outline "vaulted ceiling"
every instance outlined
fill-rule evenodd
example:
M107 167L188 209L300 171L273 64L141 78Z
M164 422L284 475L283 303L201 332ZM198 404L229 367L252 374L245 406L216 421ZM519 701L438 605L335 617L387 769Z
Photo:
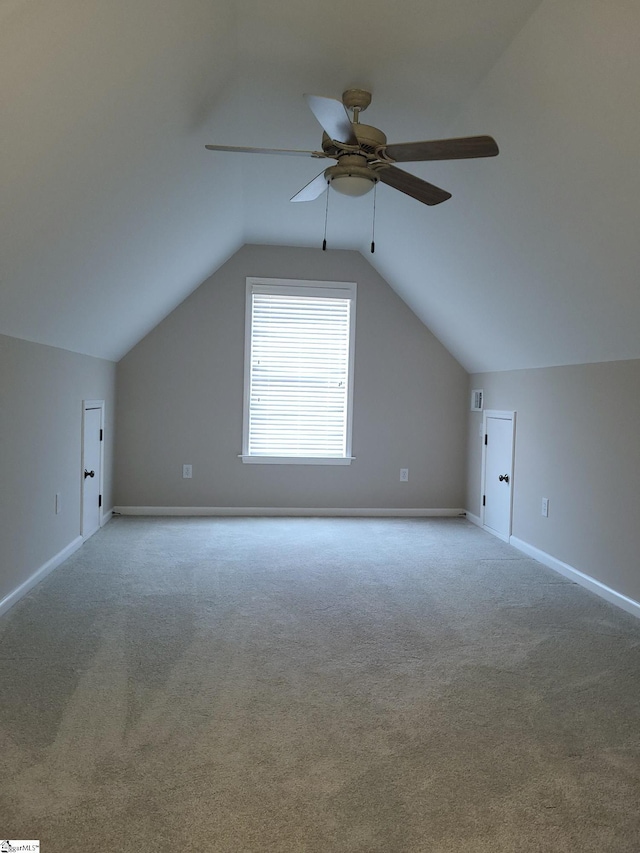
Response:
M359 249L470 372L640 357L640 215L640 117L636 95L640 69L640 4L631 0L404 0L394 3L291 0L134 0L1 0L0 5L0 104L2 120L0 171L0 333L117 360L245 242L321 246L324 226L325 200L293 205L288 199L322 169L318 160L206 152L205 143L309 149L319 147L321 130L302 98L304 91L337 97L350 85L371 89L374 99L364 119L398 142L452 135L493 134L501 147L499 158L405 166L454 194L451 200L431 209L382 185L377 192L376 253L370 256L372 198L352 199L330 194L328 247Z

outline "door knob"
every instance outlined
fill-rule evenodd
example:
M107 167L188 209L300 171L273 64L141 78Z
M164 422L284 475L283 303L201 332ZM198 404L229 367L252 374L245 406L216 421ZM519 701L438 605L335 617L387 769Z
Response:
M499 475L499 481L509 483L509 476L508 474L502 475L503 474Z
M88 471L85 468L84 473L84 478L91 477L92 479L95 475L95 471L94 470Z

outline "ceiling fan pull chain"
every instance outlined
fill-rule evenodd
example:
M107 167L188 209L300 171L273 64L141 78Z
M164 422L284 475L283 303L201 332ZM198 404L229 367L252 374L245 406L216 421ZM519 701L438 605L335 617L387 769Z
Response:
M326 238L327 232L328 211L330 190L327 187L326 196L325 218L324 231L324 236L322 248L326 252L327 242Z
M375 252L375 227L376 205L376 201L377 181L374 185L373 200L373 210L372 231L372 235L371 248L370 250L372 254Z

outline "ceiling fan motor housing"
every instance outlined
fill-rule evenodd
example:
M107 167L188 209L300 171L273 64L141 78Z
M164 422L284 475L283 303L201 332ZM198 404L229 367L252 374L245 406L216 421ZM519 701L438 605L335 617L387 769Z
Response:
M346 145L342 147L339 141L332 140L327 134L323 134L322 147L326 154L338 158L338 164L325 170L324 175L328 183L337 191L347 195L356 196L364 195L372 189L379 180L377 172L372 168L372 164L378 160L378 152L381 146L385 146L387 141L386 135L375 127L353 122L352 127L358 143L358 150L354 151L354 146Z
M387 138L385 134L377 128L364 124L359 124L353 123L352 127L358 142L359 149L364 153L372 157L376 155L377 150L382 146L387 145ZM323 133L322 142L322 148L324 152L330 156L338 156L341 151L350 148L346 144L343 148L325 133Z

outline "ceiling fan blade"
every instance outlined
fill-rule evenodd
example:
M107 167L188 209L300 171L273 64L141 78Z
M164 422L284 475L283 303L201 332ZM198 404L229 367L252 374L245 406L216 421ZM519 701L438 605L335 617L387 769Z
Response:
M404 193L425 204L433 206L452 198L450 193L400 169L393 167L379 169L377 173L381 181L387 185Z
M471 137L403 143L387 145L384 151L389 158L397 162L411 162L489 157L495 156L500 152L494 139L488 135Z
M349 115L343 103L334 98L305 94L304 98L317 120L331 139L351 145L358 145Z
M322 172L306 185L295 195L289 200L293 202L301 202L312 201L319 197L322 193L326 191L328 187L328 183L324 175L324 172Z
M268 154L289 155L293 155L318 158L325 158L330 156L321 151L294 150L286 149L277 149L233 146L213 145L208 144L204 146L207 150L240 153Z

